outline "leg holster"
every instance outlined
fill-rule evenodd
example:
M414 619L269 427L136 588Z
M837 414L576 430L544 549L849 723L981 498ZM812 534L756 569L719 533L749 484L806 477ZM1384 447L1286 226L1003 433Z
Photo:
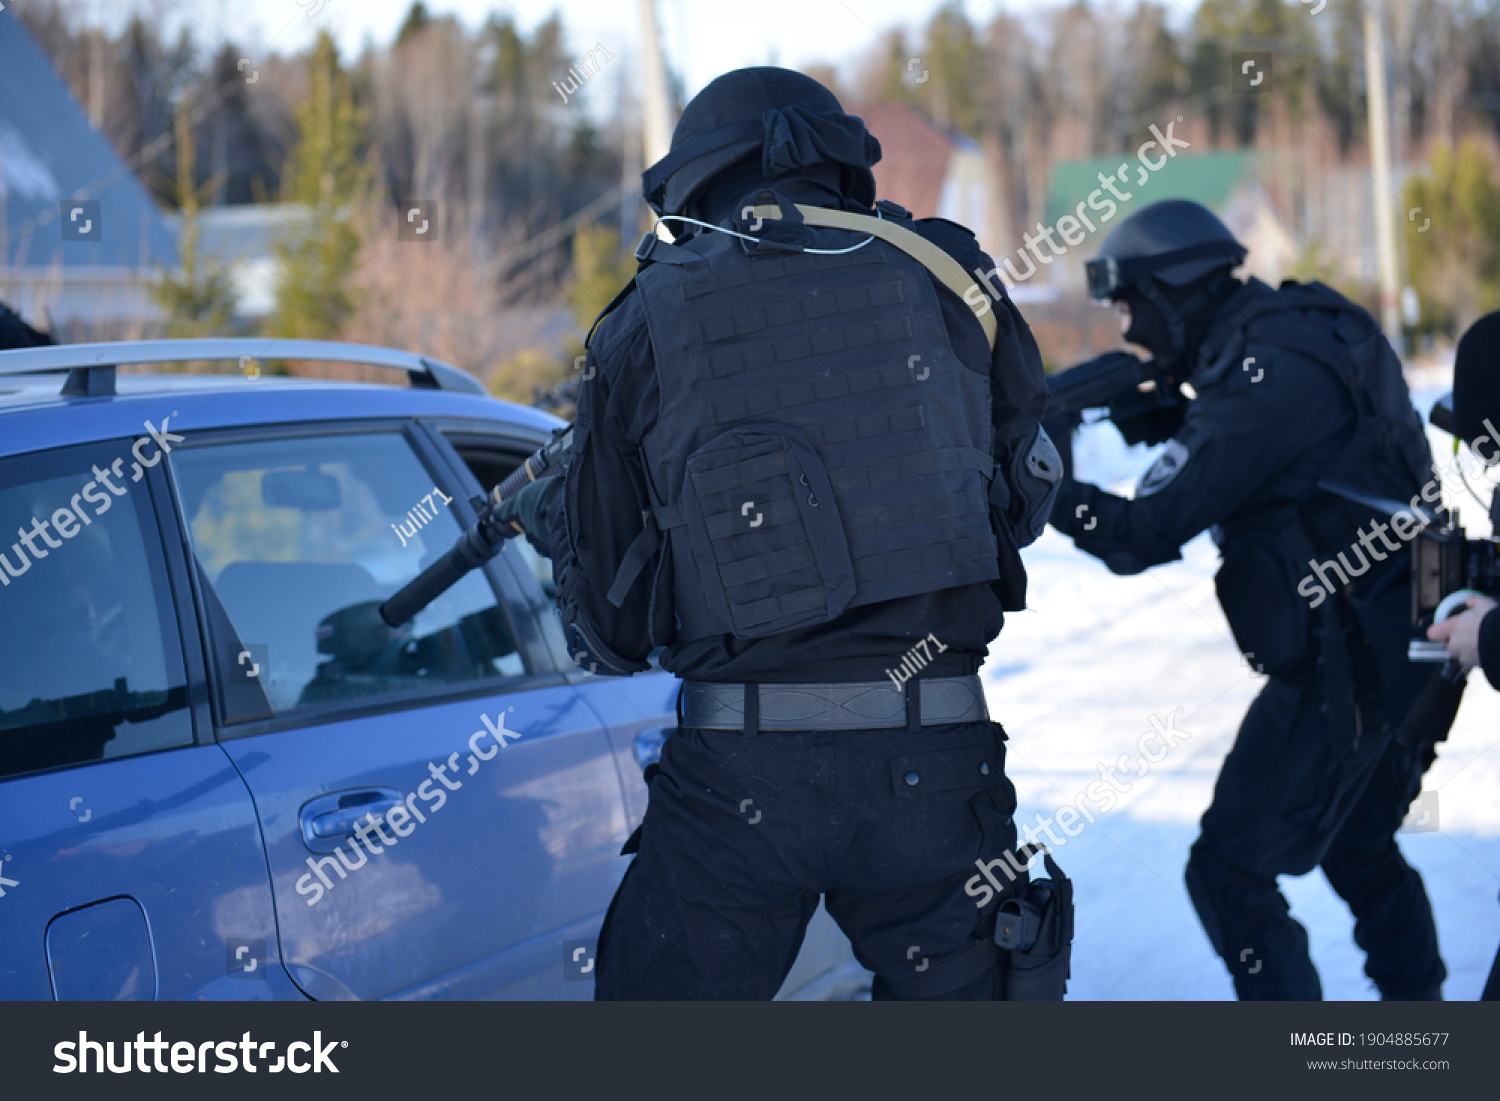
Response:
M1006 1001L1063 1000L1070 972L1071 946L1074 934L1073 887L1044 848L1042 853L1049 878L1032 880L1022 895L1001 903L996 919L995 941L1008 955L1004 989Z

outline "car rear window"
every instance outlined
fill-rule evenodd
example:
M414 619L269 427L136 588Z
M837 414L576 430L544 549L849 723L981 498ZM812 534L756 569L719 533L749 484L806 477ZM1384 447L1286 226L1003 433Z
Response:
M0 532L16 532L9 545L0 540L0 777L190 744L193 740L184 668L160 537L145 480L131 481L130 440L0 459Z
M525 673L524 663L494 591L482 572L471 573L402 628L391 632L378 617L381 603L453 545L462 532L444 493L402 434L393 431L218 443L176 449L169 455L202 576L224 614L216 644L226 721L259 717L252 700L261 699L261 711L278 716L310 707Z

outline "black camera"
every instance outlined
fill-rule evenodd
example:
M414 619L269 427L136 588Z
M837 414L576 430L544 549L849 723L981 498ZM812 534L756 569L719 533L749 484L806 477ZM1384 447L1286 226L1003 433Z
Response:
M1416 533L1411 546L1411 620L1424 637L1426 626L1461 611L1468 593L1500 594L1500 538L1468 538L1456 511L1440 510L1433 521ZM1446 647L1419 636L1410 643L1408 658L1414 661L1446 661ZM1434 404L1428 422L1449 434L1456 434L1451 392ZM1492 531L1500 533L1500 494L1493 493L1488 507Z
M1500 592L1500 542L1493 538L1467 538L1455 515L1443 513L1439 521L1450 521L1443 526L1431 526L1420 530L1413 543L1412 614L1414 623L1433 614L1447 597L1461 590L1473 590L1492 595Z

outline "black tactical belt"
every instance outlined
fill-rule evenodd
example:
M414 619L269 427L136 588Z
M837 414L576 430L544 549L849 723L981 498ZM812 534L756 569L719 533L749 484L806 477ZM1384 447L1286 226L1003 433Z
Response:
M904 691L888 681L809 684L684 683L680 700L680 720L683 726L702 729L744 731L752 734L762 730L849 730L879 728L916 730L922 726L984 720L989 717L978 675L956 677L915 679L906 682Z

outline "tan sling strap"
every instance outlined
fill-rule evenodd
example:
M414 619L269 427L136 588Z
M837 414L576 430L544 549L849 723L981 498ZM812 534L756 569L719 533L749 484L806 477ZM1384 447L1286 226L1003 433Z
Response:
M805 224L850 230L881 238L914 258L970 307L984 330L989 346L993 350L997 342L998 326L994 315L992 301L956 260L941 248L914 232L888 220L839 210L795 204ZM776 205L755 205L751 210L752 216L766 220L780 220L781 210Z

